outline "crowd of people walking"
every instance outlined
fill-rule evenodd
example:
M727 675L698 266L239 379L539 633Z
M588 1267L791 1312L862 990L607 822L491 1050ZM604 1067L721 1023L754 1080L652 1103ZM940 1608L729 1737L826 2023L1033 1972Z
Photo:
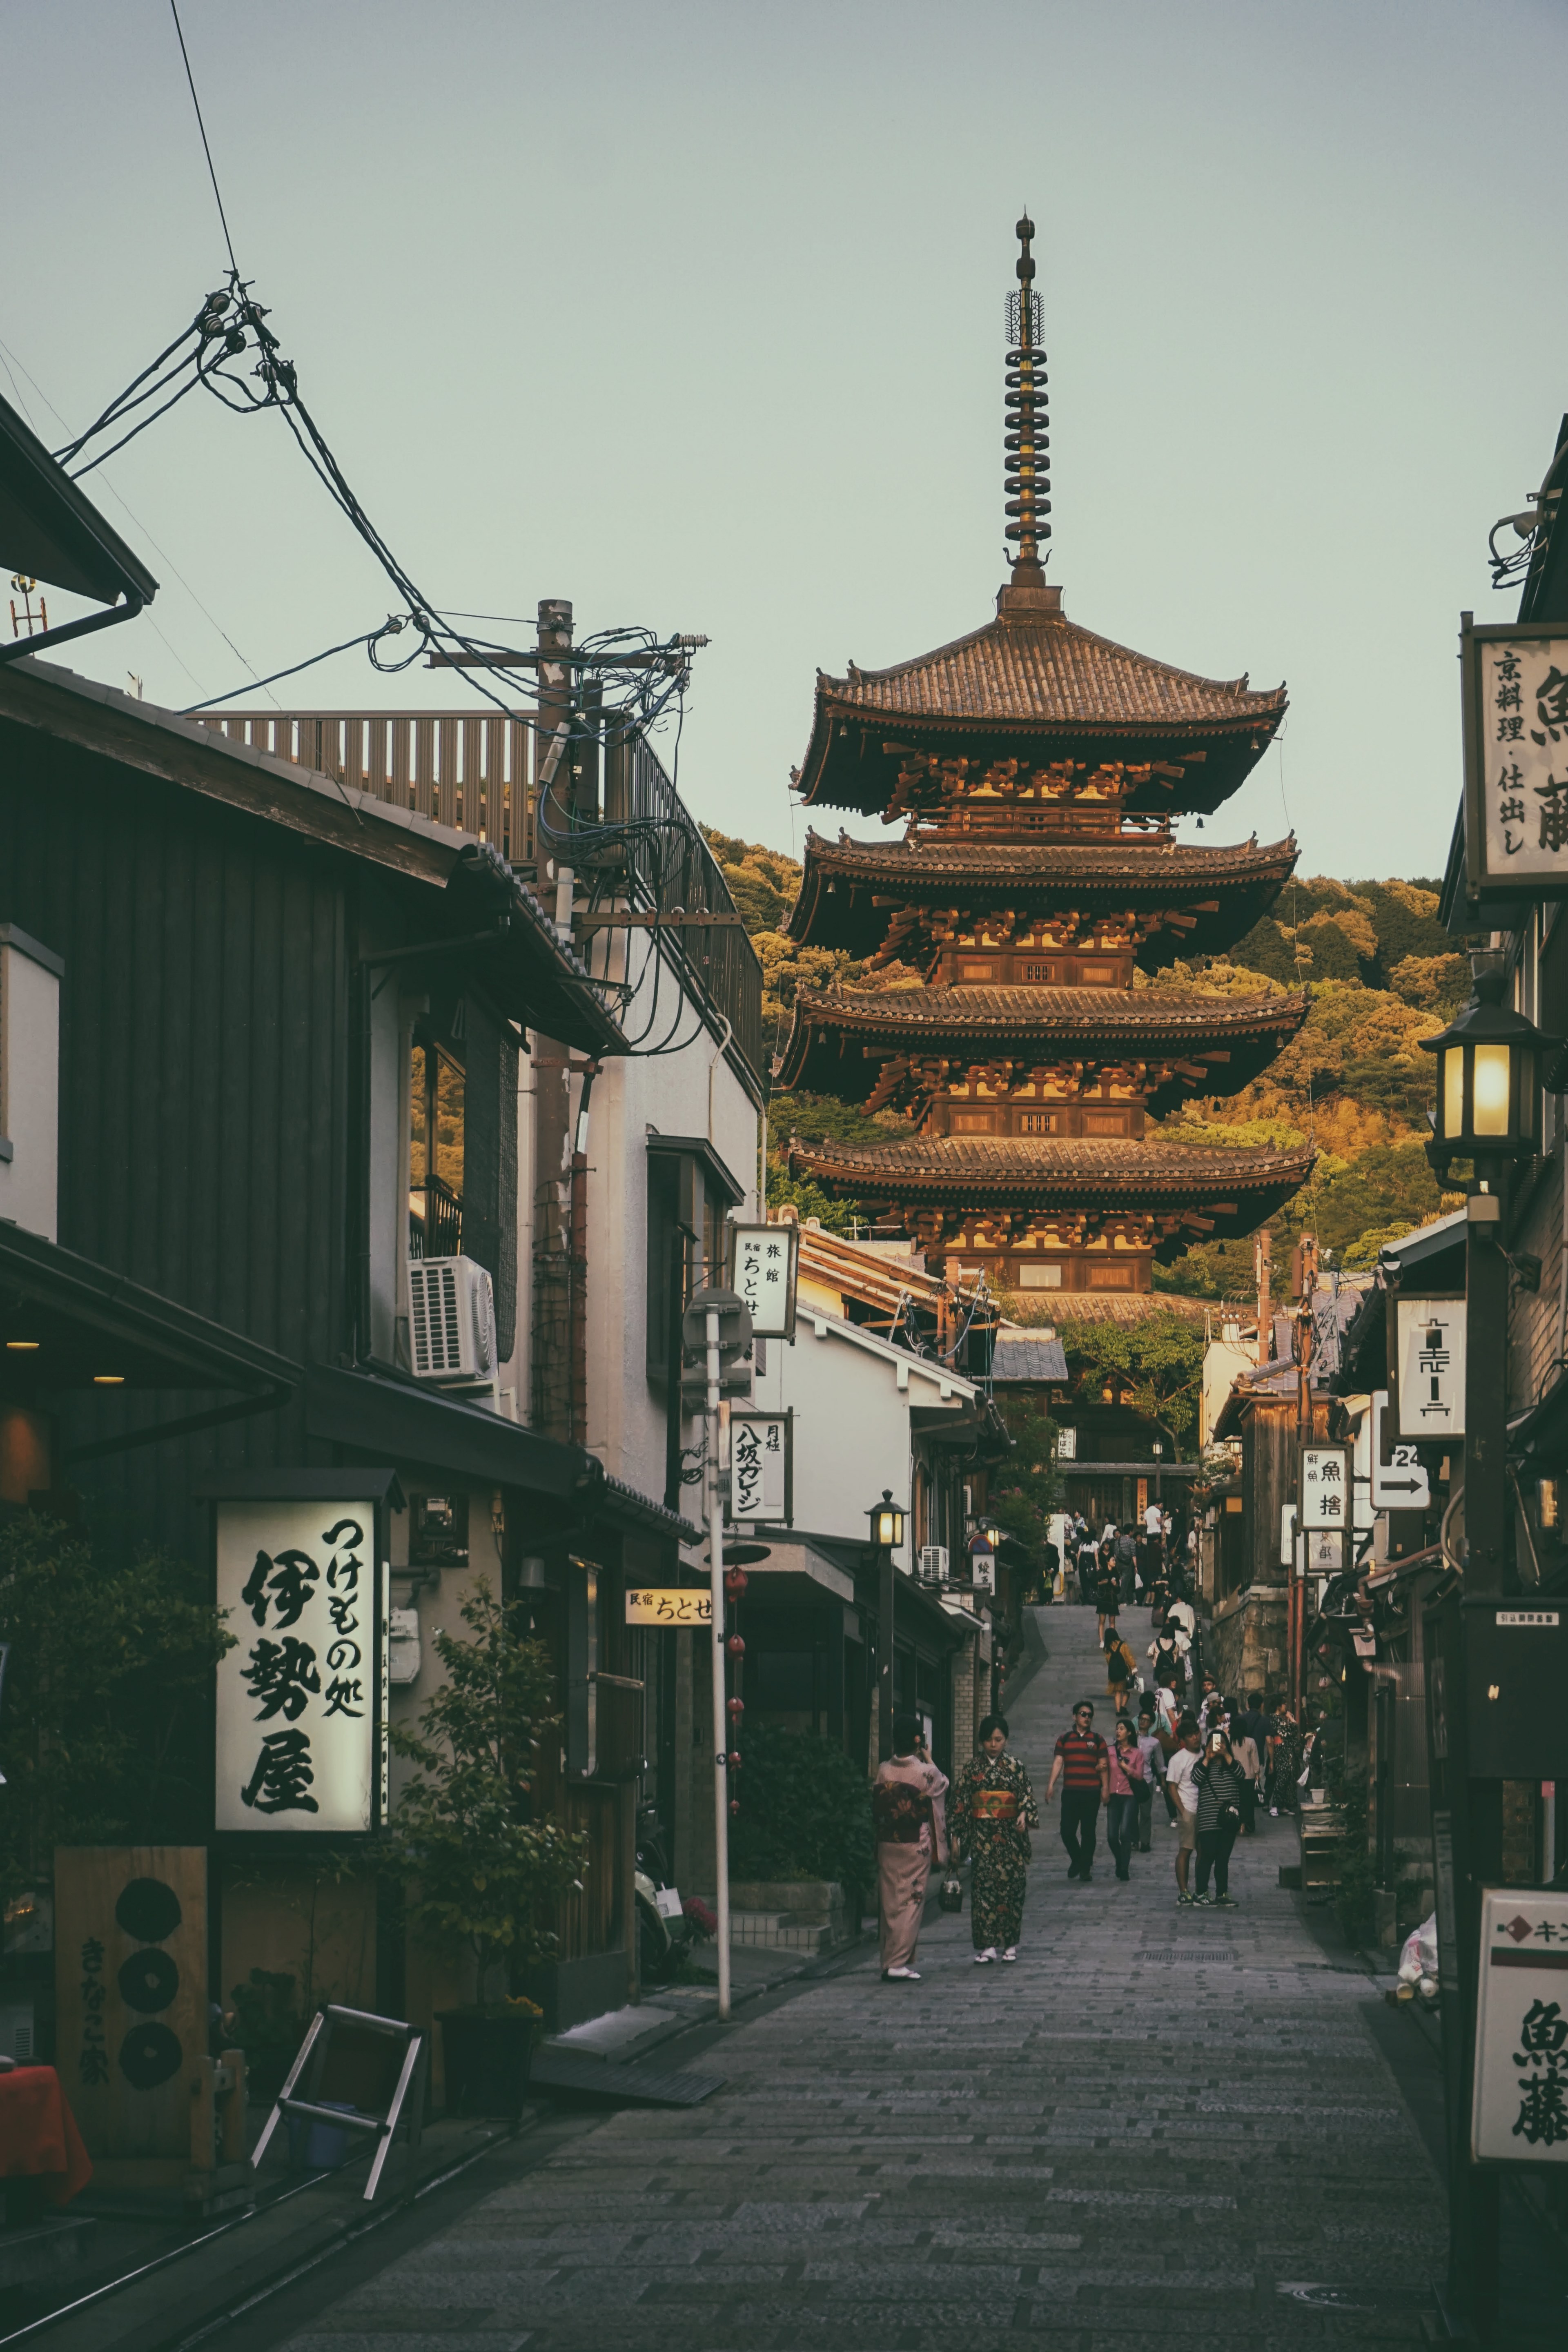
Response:
M1152 1503L1138 1527L1107 1524L1098 1535L1080 1517L1072 1523L1062 1550L1067 1598L1096 1609L1110 1736L1096 1728L1096 1698L1080 1697L1055 1747L1044 1803L1058 1801L1068 1881L1086 1885L1093 1879L1101 1811L1115 1879L1129 1882L1136 1856L1154 1851L1157 1821L1170 1835L1178 1906L1237 1908L1228 1869L1237 1839L1256 1834L1260 1806L1273 1815L1295 1811L1317 1734L1283 1706L1268 1710L1262 1692L1232 1699L1200 1665L1192 1538L1173 1528L1169 1515ZM1020 1945L1031 1832L1040 1827L1040 1809L1024 1765L1008 1748L1008 1722L994 1713L980 1724L976 1753L950 1783L929 1756L915 1717L896 1718L893 1755L879 1766L873 1789L884 1981L920 1981L913 1961L931 1869L949 1870L943 1899L963 1900L956 1865L971 1862L970 1915L975 1965L1015 1962ZM1151 1640L1142 1660L1119 1622L1140 1601L1149 1607Z

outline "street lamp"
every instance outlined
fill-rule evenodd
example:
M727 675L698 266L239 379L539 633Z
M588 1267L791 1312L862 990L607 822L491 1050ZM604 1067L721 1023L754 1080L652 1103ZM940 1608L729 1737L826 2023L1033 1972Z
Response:
M893 1751L893 1633L895 1582L894 1553L903 1546L906 1512L893 1503L890 1489L884 1489L880 1500L868 1510L870 1541L879 1575L879 1761L889 1758Z
M1515 1709L1512 1722L1496 1727L1471 1706L1479 1680L1484 1689L1500 1651L1498 1626L1505 1583L1505 1531L1514 1517L1508 1462L1508 1323L1510 1272L1503 1189L1512 1167L1538 1151L1543 1063L1559 1043L1503 1003L1507 974L1500 958L1487 950L1473 956L1474 995L1448 1027L1423 1045L1436 1057L1436 1100L1427 1156L1439 1179L1461 1160L1473 1165L1467 1202L1464 1485L1466 1549L1462 1589L1441 1602L1429 1636L1428 1690L1445 1694L1429 1720L1429 1769L1441 1963L1457 1993L1452 2030L1444 2032L1450 2228L1448 2295L1487 2337L1499 2291L1498 2175L1471 2162L1482 1889L1507 1882L1503 1833L1505 1781L1536 1778L1537 1759L1520 1753L1518 1740L1531 1733L1531 1709Z
M976 1523L976 1533L984 1545L994 1551L998 1547L1003 1532L999 1523L988 1515L983 1515Z
M1542 1059L1561 1043L1501 1002L1507 975L1494 958L1477 953L1473 999L1443 1033L1421 1042L1424 1049L1438 1056L1436 1102L1428 1156L1440 1174L1457 1159L1472 1160L1486 1181L1510 1161L1532 1155L1539 1146Z

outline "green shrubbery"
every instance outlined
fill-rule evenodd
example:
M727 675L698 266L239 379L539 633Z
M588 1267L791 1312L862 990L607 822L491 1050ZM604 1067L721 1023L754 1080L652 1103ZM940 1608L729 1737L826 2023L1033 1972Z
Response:
M814 1734L759 1726L743 1733L739 1793L742 1809L730 1826L731 1873L738 1879L770 1880L820 1879L868 1894L875 1879L875 1859L866 1775L838 1747Z

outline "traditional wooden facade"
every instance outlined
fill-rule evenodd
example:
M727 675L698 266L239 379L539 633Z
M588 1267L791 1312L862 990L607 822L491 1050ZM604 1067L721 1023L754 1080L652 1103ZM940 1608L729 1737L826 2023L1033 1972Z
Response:
M782 1064L782 1082L905 1114L912 1136L869 1147L794 1147L796 1161L831 1192L902 1223L929 1260L1018 1291L1149 1292L1154 1262L1194 1240L1248 1231L1288 1200L1310 1170L1311 1151L1193 1150L1148 1125L1188 1098L1237 1091L1264 1068L1305 1019L1304 993L1243 999L1163 992L1145 977L1180 954L1215 953L1236 941L1271 903L1295 864L1295 842L1208 848L1174 840L1176 816L1217 808L1243 782L1284 718L1286 693L1203 678L1130 651L1068 621L1038 557L1049 531L1039 312L1026 219L1008 354L1009 532L1019 552L994 620L970 635L891 669L818 677L814 732L795 783L805 803L852 808L904 827L901 841L809 838L792 933L804 943L846 949L890 973L878 987L801 992Z

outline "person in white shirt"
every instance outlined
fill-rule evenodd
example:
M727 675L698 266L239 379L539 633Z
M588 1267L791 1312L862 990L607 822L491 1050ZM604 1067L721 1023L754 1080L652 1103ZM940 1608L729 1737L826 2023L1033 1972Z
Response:
M1144 1527L1146 1535L1153 1538L1163 1533L1163 1516L1160 1505L1151 1501L1144 1511Z
M1180 1744L1168 1760L1165 1783L1178 1803L1178 1843L1175 1864L1179 1906L1191 1906L1194 1898L1188 1890L1188 1876L1196 1841L1196 1819L1199 1790L1192 1777L1200 1759L1201 1738L1196 1719L1191 1715L1183 1715L1177 1727Z

